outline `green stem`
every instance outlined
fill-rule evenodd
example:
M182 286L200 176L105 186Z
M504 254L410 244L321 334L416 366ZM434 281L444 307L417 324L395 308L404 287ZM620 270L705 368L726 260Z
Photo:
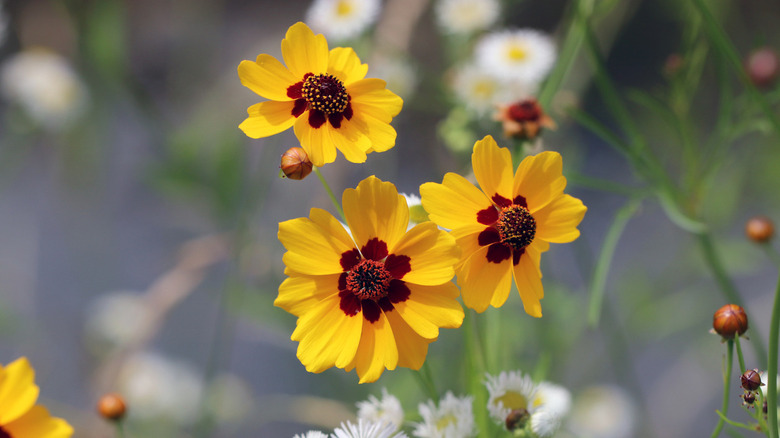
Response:
M323 185L333 204L340 216L342 220L346 223L346 219L342 208L326 180L317 167L314 167L314 171Z
M463 331L465 339L465 369L467 386L468 392L474 396L474 406L485 406L487 403L487 395L483 385L483 380L486 372L484 352L481 347L473 315L472 309L465 309L465 315L463 325ZM487 409L479 409L475 415L475 420L480 432L479 436L490 436L490 421Z
M780 279L779 277L775 297L770 325L769 358L768 365L767 400L768 424L771 438L778 438L777 399L777 383L778 361L778 337L780 333Z
M780 267L780 255L776 249L769 243L765 242L760 245L770 259L776 266Z
M739 336L735 336L734 340L733 340L736 346L737 356L739 364L739 368L740 374L744 374L745 373L747 369L745 363L744 358L741 347L741 342Z
M427 361L423 363L423 364L419 370L415 371L415 375L416 379L422 390L426 393L428 397L436 403L438 403L439 399L439 394L437 390Z
M724 388L721 410L719 412L719 420L710 438L717 438L723 428L724 424L727 419L726 416L728 411L730 394L732 365L733 361L734 340L727 340L727 356L726 371L723 378Z

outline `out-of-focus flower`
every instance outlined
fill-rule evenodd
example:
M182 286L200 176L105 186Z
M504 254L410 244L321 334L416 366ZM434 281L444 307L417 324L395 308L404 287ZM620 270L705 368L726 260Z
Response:
M498 424L505 424L507 417L514 411L527 411L530 415L533 411L534 407L532 402L536 396L537 386L529 376L523 374L519 371L508 372L504 371L497 376L488 375L485 382L489 395L487 407L491 417Z
M341 41L359 36L371 25L375 22L379 14L381 5L379 0L314 0L306 14L306 22L316 31L321 32L327 37L337 41Z
M494 115L494 119L501 122L505 136L523 139L532 140L536 138L542 128L555 129L555 122L543 111L541 107L535 99L527 99L508 105L498 104L498 110Z
M395 426L394 432L399 430L403 423L404 417L404 413L400 401L395 397L389 394L385 388L382 389L382 398L378 399L374 396L370 394L367 401L358 402L357 405L358 410L357 414L358 418L368 422L389 423Z
M555 63L556 56L554 43L550 37L539 31L528 29L520 29L518 30L507 30L490 33L480 40L475 48L475 54L478 64L483 68L506 80L519 80L532 83L537 83L543 80Z
M366 153L386 151L394 146L397 133L390 124L392 118L400 112L403 103L401 98L385 88L384 80L364 78L369 67L361 63L353 49L340 47L329 50L324 35L316 35L303 23L299 22L289 28L281 45L286 66L270 55L260 54L255 61L242 61L237 69L242 84L268 100L249 107L248 118L238 126L248 137L259 138L274 135L293 127L295 134L314 165L318 167L335 160L338 148L348 161L359 163L366 161Z
M500 5L497 0L439 0L436 6L436 17L439 24L447 33L458 34L471 33L486 29L495 23L501 11Z
M740 306L733 304L727 304L718 309L714 314L713 319L713 331L718 334L724 339L732 339L736 336L742 336L748 329L748 319L744 309Z
M564 417L568 414L571 407L571 394L565 387L548 382L542 382L537 385L537 390L531 402L533 409L533 413L531 416L531 429L537 436L542 438L553 436L555 432L559 429L563 421Z
M764 216L757 216L748 220L745 226L745 231L748 238L755 242L762 243L769 241L773 237L774 231L774 226L772 220Z
M328 438L328 435L320 431L315 431L311 430L304 434L297 434L292 438Z
M568 429L577 431L577 436L584 438L630 438L635 436L634 430L636 426L638 412L635 403L629 395L620 387L608 385L600 385L586 388L576 396L571 413L568 418Z
M465 314L456 299L460 292L451 281L459 253L455 240L431 222L420 224L408 231L409 210L403 197L398 194L394 185L371 176L360 183L356 189L346 189L341 201L351 236L331 214L313 207L308 218L299 218L280 223L278 237L287 250L283 257L288 277L281 285L274 304L299 317L291 339L299 342L298 357L308 371L317 373L334 366L349 371L355 367L361 383L375 381L385 369L395 369L396 365L419 370L425 359L429 343L437 339L439 328L458 328Z
M0 436L4 437L37 438L67 438L72 436L73 428L63 419L52 417L44 406L35 404L39 394L39 388L34 382L35 372L26 358L22 357L5 366L0 366L0 420Z
M57 130L78 118L86 110L87 92L81 80L65 58L46 49L38 48L22 51L12 56L2 65L1 78L2 93L9 100L15 102L38 124L46 129Z
M464 103L467 108L479 115L483 115L494 109L496 104L503 98L502 91L505 83L486 70L474 65L467 65L457 70L454 75L453 86L453 90L457 98Z
M486 386L489 392L488 409L491 416L497 423L506 425L508 430L513 431L530 430L535 436L543 438L553 436L563 422L564 416L568 414L571 404L571 395L567 389L549 382L534 383L530 377L518 371L501 372L498 376L487 375Z
M201 378L189 364L173 360L152 352L141 352L128 359L120 370L118 386L128 405L132 407L128 412L129 416L144 420L152 420L162 418L170 419L180 424L188 424L196 419L204 391Z
M754 85L761 87L769 87L774 83L780 73L780 58L775 50L769 47L762 47L751 52L746 62L746 69L749 77Z
M97 351L120 348L134 343L142 337L152 318L150 309L139 293L127 292L111 292L97 297L88 307L85 317L85 334L88 342Z
M409 207L410 217L409 230L415 225L425 222L429 220L428 215L421 203L421 198L414 194L409 194L403 193L402 195L406 200L408 207Z
M501 307L509 296L513 277L527 314L536 317L542 317L540 300L543 296L540 266L541 254L549 249L549 243L564 243L574 241L579 235L578 227L587 209L580 200L563 193L567 180L562 175L562 157L556 152L549 151L525 158L514 173L510 150L498 147L493 137L487 136L474 144L472 166L481 190L460 175L447 172L441 184L425 183L420 188L422 202L432 221L446 229L450 229L462 249L461 262L457 269L458 280L465 305L482 313L488 306Z
M418 410L424 421L415 425L413 436L421 438L463 438L472 437L477 434L472 407L472 396L457 397L450 391L441 399L438 406L430 400L424 404L420 404Z
M206 394L206 405L211 415L216 421L221 423L236 422L245 418L251 413L254 406L254 399L248 384L237 376L230 374L220 374L209 385Z
M306 153L301 147L293 147L286 151L281 158L280 168L287 178L295 180L302 180L311 173L313 166Z
M119 394L113 393L103 395L98 401L97 408L99 414L105 419L113 421L117 421L124 417L126 410L126 405L123 398Z
M416 69L409 61L402 57L398 56L382 56L375 59L370 66L370 70L373 76L385 80L387 84L387 88L392 90L404 99L411 96L418 84L418 75Z
M403 432L395 433L395 427L391 424L365 421L359 418L357 425L351 422L342 423L340 427L335 429L333 434L331 434L331 438L408 438Z

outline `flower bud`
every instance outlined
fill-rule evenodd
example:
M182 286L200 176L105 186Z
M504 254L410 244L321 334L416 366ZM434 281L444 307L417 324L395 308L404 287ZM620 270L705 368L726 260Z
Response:
M780 71L780 60L777 54L772 48L766 47L762 47L753 51L749 56L746 62L746 69L751 81L755 86L764 88L772 85L777 78Z
M556 125L553 120L545 114L541 107L535 99L531 98L507 106L505 105L499 106L498 111L494 116L494 120L502 122L505 137L514 137L524 139L532 140L537 137L542 128L554 129Z
M749 407L753 405L755 401L755 393L751 391L749 391L744 393L741 397L743 400L743 404L748 406Z
M124 400L119 394L113 393L109 393L100 398L97 405L97 410L101 416L108 420L117 421L121 419L126 414L126 406Z
M526 425L530 418L530 413L525 409L516 409L511 411L505 420L505 423L507 430L511 431L523 429Z
M764 216L757 216L748 220L745 227L745 231L748 238L755 242L761 243L769 241L772 238L774 229L773 222L768 218Z
M765 386L761 381L758 369L754 369L752 370L748 370L740 376L741 384L742 388L748 391L753 391L757 390L761 386Z
M305 151L299 147L293 147L288 150L282 155L280 168L286 177L295 180L302 180L311 173L313 165Z
M743 308L737 305L731 304L727 304L716 311L713 317L713 327L714 331L725 339L732 339L736 336L740 336L746 332L748 328L748 318Z

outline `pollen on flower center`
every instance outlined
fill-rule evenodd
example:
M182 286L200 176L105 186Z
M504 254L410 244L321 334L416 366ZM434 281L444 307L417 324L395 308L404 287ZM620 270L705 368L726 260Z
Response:
M337 5L336 14L340 17L345 17L350 15L353 11L353 6L350 1L344 0L340 0Z
M510 60L515 61L521 61L525 60L528 55L527 50L522 46L512 45L508 52L508 56Z
M343 83L331 74L321 74L315 75L311 74L306 77L302 87L302 96L308 103L310 109L319 110L327 114L333 114L343 112L346 108L350 98Z
M529 245L534 239L536 230L536 221L527 209L518 205L511 205L503 210L500 214L496 226L499 233L501 243L509 246L516 250L522 249Z
M347 276L346 281L347 289L352 292L355 296L363 300L368 299L377 300L383 298L388 295L389 287L392 277L386 268L383 262L368 259L364 259L354 266Z

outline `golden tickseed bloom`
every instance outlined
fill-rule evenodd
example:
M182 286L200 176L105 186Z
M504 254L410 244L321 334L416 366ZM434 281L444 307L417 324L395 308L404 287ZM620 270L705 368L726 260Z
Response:
M360 383L376 381L385 369L394 369L397 365L419 370L425 359L429 343L437 339L439 328L458 328L462 323L464 312L457 300L459 290L451 281L460 253L454 238L431 222L422 223L407 231L409 211L403 196L399 195L394 185L371 176L360 183L356 189L347 189L341 198L350 234L336 218L324 210L312 208L308 218L299 218L280 223L278 237L287 250L283 257L288 277L281 285L274 304L299 317L291 339L299 342L297 356L308 371L318 373L335 366L349 371L356 367Z
M39 394L39 388L34 382L35 372L26 358L22 357L4 367L0 365L0 437L43 438L64 438L71 437L73 433L72 427L63 419L52 417L44 406L35 404Z
M286 66L270 55L260 54L255 62L243 60L237 69L241 83L268 100L249 107L247 119L238 126L251 138L259 138L274 135L294 126L295 134L314 165L318 167L336 160L336 149L341 151L347 160L358 163L366 161L366 153L386 151L395 145L396 132L389 122L401 111L402 99L385 88L385 80L364 78L369 66L361 63L353 49L338 47L329 51L325 37L320 34L315 35L304 23L298 22L289 28L281 44L282 53Z
M503 131L505 136L531 140L535 139L542 128L553 129L556 127L555 122L548 116L544 112L541 107L535 99L531 98L514 103L510 105L499 105L498 110L494 116L494 120L502 122Z
M513 277L527 313L535 317L542 317L540 301L543 297L540 266L540 255L549 249L549 243L569 243L579 236L578 226L587 210L580 200L563 193L567 181L562 175L562 160L560 154L549 151L524 158L514 175L511 155L508 149L499 147L490 135L475 143L472 158L473 170L481 190L459 175L452 173L445 174L442 184L432 183L423 184L420 189L423 205L428 212L431 220L440 226L449 229L463 251L457 274L464 302L468 307L482 313L489 305L501 307L508 297Z

